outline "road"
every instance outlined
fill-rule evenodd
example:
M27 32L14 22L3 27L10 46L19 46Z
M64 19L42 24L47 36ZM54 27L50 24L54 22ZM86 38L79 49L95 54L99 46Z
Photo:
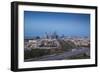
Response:
M56 55L56 54L44 56L37 59L29 59L25 61L32 61L36 60L37 61L41 61L54 60L62 60L66 58L67 58L80 54L89 53L90 51L90 49L88 48L82 48L78 49L74 49L74 50L62 53Z

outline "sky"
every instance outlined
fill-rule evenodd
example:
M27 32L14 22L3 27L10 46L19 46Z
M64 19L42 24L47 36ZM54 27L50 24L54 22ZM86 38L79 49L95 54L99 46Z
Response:
M72 13L68 13L52 12L47 12L31 11L24 11L24 36L27 37L40 36L44 36L45 33L48 32L46 33L51 33L55 32L59 35L65 34L63 35L67 36L90 36L90 14L86 14Z

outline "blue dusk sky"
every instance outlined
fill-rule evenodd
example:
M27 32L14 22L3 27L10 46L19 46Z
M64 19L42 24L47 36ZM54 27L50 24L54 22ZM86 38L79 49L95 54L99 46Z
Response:
M62 13L58 12L60 13L56 12L44 12L28 11L24 11L24 35L25 37L40 36L44 36L47 31L47 33L51 33L55 32L59 35L65 34L63 35L67 36L90 36L90 14L81 14L77 13L79 14L75 13Z

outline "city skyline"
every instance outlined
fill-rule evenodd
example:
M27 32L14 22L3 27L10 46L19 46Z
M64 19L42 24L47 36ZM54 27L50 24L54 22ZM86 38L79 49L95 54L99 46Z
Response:
M45 12L29 11L24 11L24 34L25 38L27 35L27 37L38 36L44 36L45 32L50 33L57 32L58 35L62 35L64 34L66 36L90 36L90 15L88 14L82 14L70 13L66 13L50 12Z

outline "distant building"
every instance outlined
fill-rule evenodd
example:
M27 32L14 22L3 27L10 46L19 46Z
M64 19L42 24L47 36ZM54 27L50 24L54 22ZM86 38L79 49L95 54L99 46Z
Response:
M37 39L31 39L27 41L24 41L24 47L25 47L25 49L52 49L52 48L58 48L61 47L61 45L58 40L60 39L61 40L65 41L65 42L69 41L75 44L76 46L89 46L90 45L90 39L89 38L80 38L80 37L65 37L63 34L61 37L59 37L56 32L52 33L52 34L48 34L46 31L45 36L44 38L39 37ZM58 39L58 38L60 38ZM38 39L39 38L39 39Z
M45 39L33 40L29 40L27 45L25 45L29 48L34 49L38 48L39 49L45 49L58 48L60 46L59 42L55 39L49 38L47 39L46 37Z
M46 39L57 39L58 37L57 33L55 32L51 34L46 32L45 31L45 35Z

